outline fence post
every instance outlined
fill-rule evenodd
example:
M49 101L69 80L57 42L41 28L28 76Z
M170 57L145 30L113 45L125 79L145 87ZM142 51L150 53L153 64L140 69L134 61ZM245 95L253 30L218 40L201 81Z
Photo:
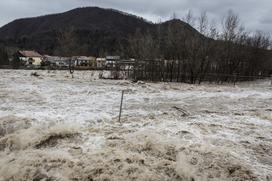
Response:
M69 71L72 77L73 79L74 77L73 75L74 71L74 66L72 64L72 60L70 58L69 63Z
M121 123L121 118L122 110L123 102L124 92L126 91L122 90L121 102L120 105L119 118L119 123Z

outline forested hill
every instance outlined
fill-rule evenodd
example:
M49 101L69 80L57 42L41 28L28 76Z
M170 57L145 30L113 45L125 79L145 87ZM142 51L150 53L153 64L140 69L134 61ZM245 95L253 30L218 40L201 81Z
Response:
M128 38L134 35L136 31L153 33L152 34L156 33L159 26L165 27L172 22L167 22L159 24L154 24L143 19L143 18L112 9L104 9L96 7L89 7L85 8L78 8L67 12L31 18L21 19L16 20L0 28L0 41L4 43L7 46L16 47L26 49L34 49L42 53L53 54L57 54L60 49L59 41L58 40L62 33L66 31L73 32L73 42L77 51L73 54L96 55L103 53L118 53L114 51L120 51L120 47L126 47L128 43ZM183 27L182 31L186 31L190 34L198 34L198 32L189 25L181 21L177 21L176 23Z

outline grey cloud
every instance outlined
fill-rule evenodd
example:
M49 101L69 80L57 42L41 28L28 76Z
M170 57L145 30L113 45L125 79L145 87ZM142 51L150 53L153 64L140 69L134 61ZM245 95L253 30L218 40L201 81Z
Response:
M29 17L41 15L61 12L78 7L89 6L95 6L118 9L141 16L149 20L156 22L160 19L163 20L167 20L175 12L179 19L183 17L190 8L197 17L201 11L207 11L210 18L219 21L226 13L230 8L240 15L241 21L250 31L261 30L268 32L272 32L272 25L271 27L272 20L271 16L272 8L272 0L148 0L150 1L144 0L1 0L0 5L0 26L5 24L15 19L25 17Z

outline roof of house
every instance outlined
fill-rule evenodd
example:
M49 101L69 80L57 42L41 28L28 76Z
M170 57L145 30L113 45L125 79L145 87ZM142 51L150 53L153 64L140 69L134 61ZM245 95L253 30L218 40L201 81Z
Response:
M106 59L109 60L119 60L120 58L120 56L106 56Z
M73 59L82 60L95 60L96 58L97 57L89 56L76 56L72 57Z
M33 51L19 51L20 54L25 57L41 57L43 56L38 53L39 52Z

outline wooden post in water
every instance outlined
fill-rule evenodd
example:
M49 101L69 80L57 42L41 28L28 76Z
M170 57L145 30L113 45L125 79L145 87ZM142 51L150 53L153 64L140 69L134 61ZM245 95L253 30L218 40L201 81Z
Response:
M121 102L120 105L119 118L119 123L121 123L121 116L122 112L123 102L124 92L126 91L122 90Z
M73 79L74 77L73 75L74 71L74 66L72 64L72 60L70 58L69 63L69 71L72 77Z

